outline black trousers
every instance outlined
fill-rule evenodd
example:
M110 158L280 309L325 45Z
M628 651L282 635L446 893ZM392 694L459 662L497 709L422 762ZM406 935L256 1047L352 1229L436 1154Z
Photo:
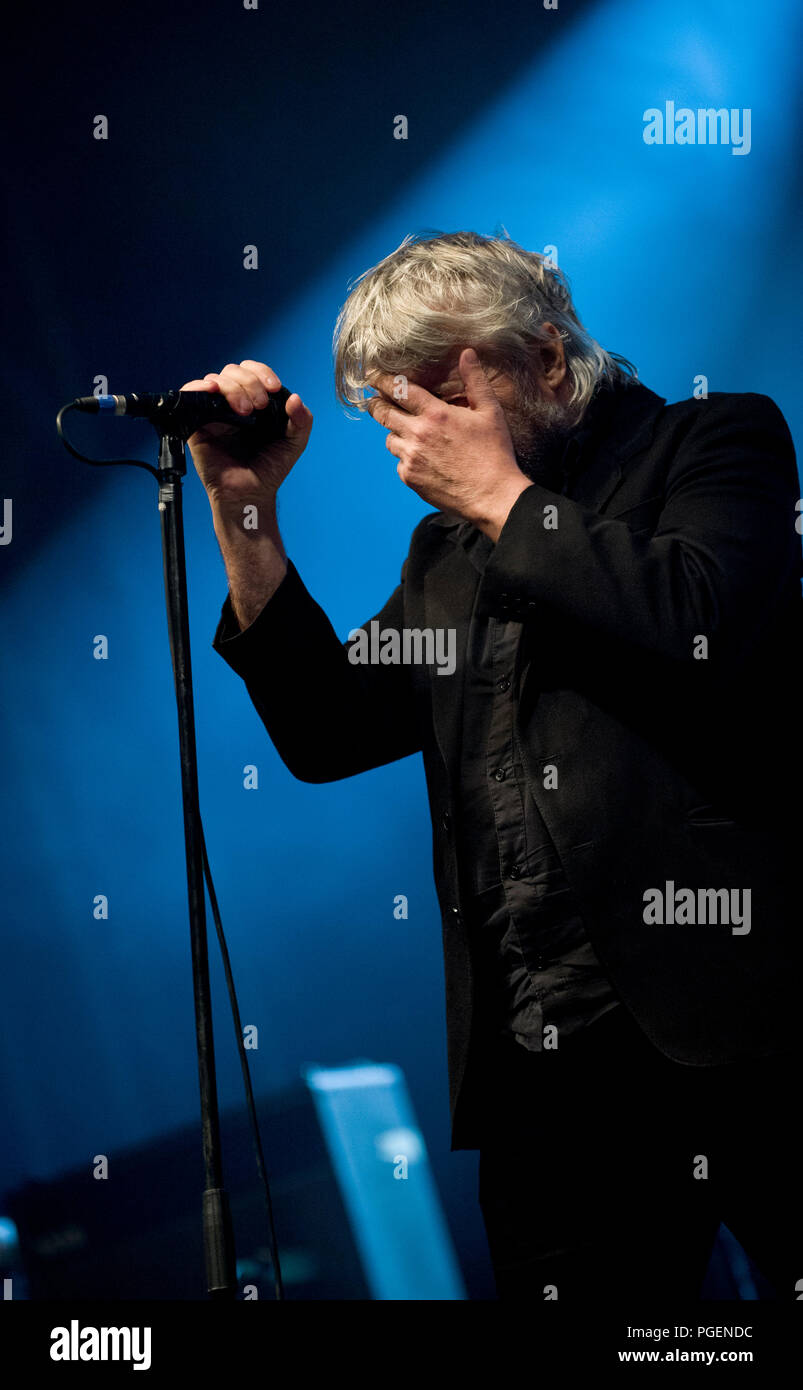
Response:
M793 1301L803 1296L803 1225L800 1186L799 1124L801 1056L793 1055L711 1068L691 1067L671 1061L655 1049L621 1005L552 1052L529 1053L513 1040L497 1040L488 1055L479 1164L479 1196L499 1297L612 1304L635 1299L672 1303L698 1299L719 1223L724 1222L768 1280L778 1300Z

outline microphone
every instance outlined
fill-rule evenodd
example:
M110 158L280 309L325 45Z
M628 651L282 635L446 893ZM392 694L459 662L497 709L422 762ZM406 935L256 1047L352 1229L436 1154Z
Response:
M223 396L215 392L173 390L161 393L137 393L126 395L95 395L77 398L71 403L73 408L87 413L144 418L154 424L161 433L185 440L204 425L214 422L231 424L243 431L242 443L253 449L282 438L286 432L287 418L284 407L291 393L287 388L281 387L269 395L267 405L245 417L232 410Z

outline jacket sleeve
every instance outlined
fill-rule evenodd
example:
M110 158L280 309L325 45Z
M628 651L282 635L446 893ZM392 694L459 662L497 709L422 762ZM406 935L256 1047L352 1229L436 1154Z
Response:
M701 403L700 417L678 444L667 475L663 505L656 527L649 533L632 531L623 520L612 519L535 484L524 491L513 506L486 567L479 607L483 613L525 619L547 605L553 616L576 621L603 637L624 642L630 648L678 663L692 663L697 636L708 638L709 665L727 673L742 661L793 577L801 573L801 548L794 522L798 483L793 444L782 414L767 396L744 394ZM545 506L557 506L557 529L544 529Z
M409 666L354 664L347 658L351 643L341 643L325 613L309 593L290 560L286 575L269 601L247 629L240 631L227 594L212 646L242 679L273 743L286 766L301 781L316 783L338 780L393 761L420 750L421 742L416 726ZM402 628L406 563L405 559L399 585L375 618L381 628Z

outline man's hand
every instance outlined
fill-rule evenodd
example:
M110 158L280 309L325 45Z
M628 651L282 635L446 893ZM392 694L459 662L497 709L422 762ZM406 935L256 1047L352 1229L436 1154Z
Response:
M514 501L532 483L519 469L504 412L474 349L465 348L459 358L459 371L469 408L447 404L423 388L408 382L404 399L395 399L394 376L378 373L372 382L379 394L367 404L372 417L390 431L385 445L399 460L396 470L404 483L436 508L461 515L496 542Z
M286 401L287 428L283 438L254 449L246 432L229 423L211 422L188 438L192 459L209 497L214 527L226 568L232 608L241 630L253 623L286 575L287 560L276 516L276 492L307 445L312 427L312 415L295 392ZM232 410L244 416L266 407L270 393L280 389L280 379L269 365L249 359L186 383L181 390L220 392Z
M248 434L233 425L219 422L209 423L190 437L188 443L192 459L213 505L231 503L240 505L251 502L273 505L279 487L307 445L314 417L295 392L285 403L287 423L285 436L247 455ZM278 390L281 383L277 373L266 364L246 359L239 364L230 363L219 373L207 373L205 377L187 382L181 390L218 392L223 395L232 410L245 416L266 407L270 393Z

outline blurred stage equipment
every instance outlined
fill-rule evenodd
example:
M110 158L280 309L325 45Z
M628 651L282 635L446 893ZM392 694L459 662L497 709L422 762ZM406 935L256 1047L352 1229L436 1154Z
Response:
M271 1137L268 1161L286 1298L297 1300L460 1300L466 1295L421 1133L416 1123L401 1070L397 1066L363 1061L338 1068L308 1067L300 1081L257 1102L260 1125ZM95 1180L89 1165L48 1182L29 1182L6 1198L5 1213L15 1224L30 1299L202 1299L202 1236L196 1216L200 1181L196 1126L187 1126L141 1147L110 1155L110 1178ZM272 1299L274 1278L269 1247L265 1244L263 1196L254 1170L251 1129L245 1108L221 1116L230 1202L237 1247L237 1297ZM186 1181L197 1170L198 1188Z

